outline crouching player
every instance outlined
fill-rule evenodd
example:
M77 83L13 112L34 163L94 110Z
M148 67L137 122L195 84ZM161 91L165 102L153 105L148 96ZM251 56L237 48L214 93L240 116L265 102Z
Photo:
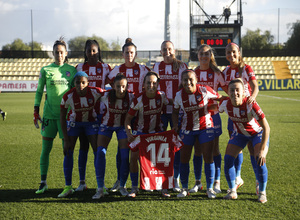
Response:
M257 164L256 175L258 178L259 186L258 201L262 203L267 202L266 191L268 172L266 165L266 156L268 151L270 128L263 112L256 102L249 104L245 95L244 82L239 78L229 81L228 90L229 97L223 100L220 104L219 111L227 113L229 117L233 122L234 126L234 130L228 143L224 159L224 171L229 187L228 193L223 199L237 199L237 194L235 184L236 173L235 171L234 162L240 151L246 146L249 141L253 143L255 159Z
M99 126L97 120L97 116L94 109L94 106L96 102L101 96L102 89L88 86L88 75L84 72L81 71L76 73L74 77L74 81L75 87L68 91L63 97L61 104L61 112L60 117L61 127L63 132L64 138L64 163L63 163L65 179L65 187L62 193L57 196L60 197L65 197L73 193L72 182L73 158L73 154L76 142L80 133L83 132L86 134L94 152L96 151L97 147L97 135ZM68 111L69 106L71 108L66 122L66 118Z

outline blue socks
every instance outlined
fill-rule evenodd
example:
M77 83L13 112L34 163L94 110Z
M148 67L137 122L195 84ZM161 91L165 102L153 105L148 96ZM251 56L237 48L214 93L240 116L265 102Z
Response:
M189 173L190 171L189 163L180 163L180 178L182 186L182 188L188 188Z
M175 152L174 161L174 166L173 164L174 172L174 179L175 179L179 178L180 172L180 163L181 165L180 160L180 151L176 151L178 152Z
M224 157L224 171L227 182L230 189L231 189L235 188L235 184L236 172L234 164L235 160L235 158L231 156L226 154Z
M137 187L138 185L138 174L140 173L137 172L135 173L130 173L130 175L132 183L132 187Z
M235 158L234 164L236 172L236 176L239 177L237 176L241 176L241 168L243 161L243 153L239 153L241 154L238 154L237 158Z
M79 171L80 181L84 181L85 180L86 168L87 161L88 157L88 151L84 150L79 149L81 150L79 150L78 163L78 167Z
M105 169L106 167L106 148L99 146L97 149L97 153L96 164L95 169L96 167L96 177L98 188L103 188L104 186Z
M125 186L129 173L129 149L120 149L121 164L120 165L120 186L123 187Z
M194 155L193 161L194 169L195 180L199 180L199 181L201 180L202 168L203 160L203 156L201 155L202 156L198 156Z
M204 170L205 170L206 180L207 189L213 188L214 179L215 175L215 166L214 162L212 163L205 163Z
M71 150L69 150L67 155L64 158L63 166L64 168L65 184L67 186L73 185L72 184L72 178L73 162L73 151Z
M264 191L266 190L268 175L268 171L265 163L263 166L258 166L257 164L257 174L259 185L259 191Z
M218 180L218 181L220 180L221 170L221 164L222 158L221 154L218 155L213 157L213 158L215 165L215 181Z
M121 165L121 155L119 145L118 148L116 156L116 160L117 174L117 179L120 180L120 175L121 169L120 171Z

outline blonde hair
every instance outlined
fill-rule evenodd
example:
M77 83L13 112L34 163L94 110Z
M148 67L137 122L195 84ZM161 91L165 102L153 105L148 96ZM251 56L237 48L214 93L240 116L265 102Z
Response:
M175 54L172 54L173 62L173 69L176 73L178 71L181 65L183 65L183 62L179 60L175 57ZM174 49L174 44L169 40L165 40L167 41L163 41L161 45L161 46L169 42L170 43L171 43Z
M221 72L217 65L214 54L213 48L206 44L202 44L202 46L201 44L198 50L198 54L199 56L199 52L205 48L205 47L208 48L211 55L210 60L209 67L215 72Z

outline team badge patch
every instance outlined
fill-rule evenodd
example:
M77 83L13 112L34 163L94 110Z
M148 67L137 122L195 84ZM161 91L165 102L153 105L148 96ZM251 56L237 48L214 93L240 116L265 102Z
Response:
M67 71L66 74L67 77L71 77L69 76L71 75L69 71Z
M202 96L201 95L197 95L199 96L196 96L197 101L200 102L202 100Z
M138 75L139 71L138 70L134 70L134 74L137 75Z
M102 69L101 68L97 68L97 73L101 73L102 71Z
M244 116L245 116L245 111L243 110L241 110L241 115Z
M156 100L157 105L160 106L161 100L157 99L159 100Z
M236 78L239 78L239 72L236 72Z
M213 78L213 74L211 73L209 73L208 76L209 79L212 79Z
M89 100L88 98L88 103L91 104L93 103L93 99L91 97Z

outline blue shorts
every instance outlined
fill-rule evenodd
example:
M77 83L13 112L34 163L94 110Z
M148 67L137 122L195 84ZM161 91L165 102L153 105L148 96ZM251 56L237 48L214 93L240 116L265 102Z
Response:
M126 139L127 137L125 130L125 127L124 126L116 127L111 127L104 125L100 125L98 133L100 135L108 136L106 137L112 138L113 131L114 132L116 132L117 138L118 140L122 139Z
M214 128L210 128L208 129L193 131L180 130L180 137L185 145L188 145L193 146L197 138L200 144L202 144L214 140L215 136Z
M233 132L234 131L233 126L233 122L228 116L228 122L227 129L228 131L232 131Z
M235 130L232 134L230 139L228 143L236 145L244 149L248 142L251 141L252 143L253 148L256 144L261 143L262 139L262 131L253 136L251 136L249 137L239 133L238 134ZM269 139L268 137L267 147L269 147Z
M94 135L98 134L98 130L99 126L97 121L93 122L73 122L67 121L67 126L68 136L79 136L81 132L82 134L84 131L84 134L88 136L90 135Z
M222 123L221 118L219 113L216 114L212 116L214 126L215 136L215 137L219 137L222 133Z

